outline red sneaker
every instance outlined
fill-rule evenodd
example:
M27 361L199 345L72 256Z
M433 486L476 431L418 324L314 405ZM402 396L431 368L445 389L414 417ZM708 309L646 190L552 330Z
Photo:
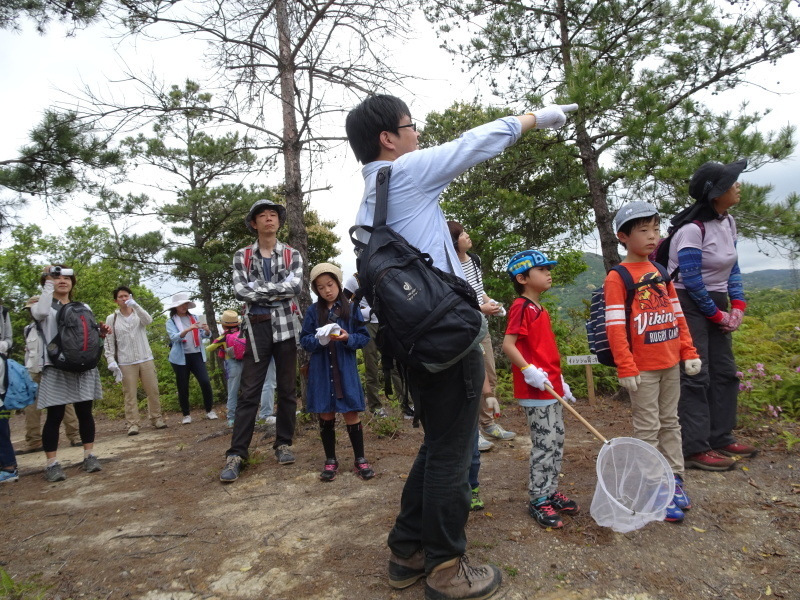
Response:
M733 459L722 455L712 450L710 451L701 452L685 457L684 462L685 466L710 471L725 471L733 469L736 461Z
M717 452L726 456L731 457L738 456L746 458L750 458L756 456L758 452L757 448L751 445L745 444L739 442L735 442L725 446L713 449Z

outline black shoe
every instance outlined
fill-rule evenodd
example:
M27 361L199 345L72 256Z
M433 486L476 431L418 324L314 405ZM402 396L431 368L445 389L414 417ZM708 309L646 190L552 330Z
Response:
M295 458L294 454L290 450L288 445L283 444L279 446L275 449L275 455L277 460L279 464L284 465L291 464L295 462Z
M324 482L330 482L334 480L338 472L338 462L335 458L333 459L326 459L324 467L320 475L320 480Z
M579 513L579 507L576 502L572 500L560 492L556 491L548 499L550 503L558 512L563 514L574 515Z
M356 459L354 465L354 470L357 475L362 479L367 480L373 478L375 474L373 470L370 465L365 458L361 457Z
M535 504L530 502L528 506L528 511L531 517L535 519L539 525L545 528L559 528L563 526L563 522L549 499Z
M220 481L224 483L229 483L238 479L241 470L242 458L237 455L227 455L226 464L220 474Z

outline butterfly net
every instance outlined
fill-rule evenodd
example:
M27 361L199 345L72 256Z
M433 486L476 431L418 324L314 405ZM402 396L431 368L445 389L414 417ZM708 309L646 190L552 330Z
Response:
M591 515L598 524L622 533L637 529L652 521L662 521L665 517L666 508L673 498L675 485L673 473L665 458L652 445L634 438L615 438L604 444L599 453L596 466L598 480L591 506Z

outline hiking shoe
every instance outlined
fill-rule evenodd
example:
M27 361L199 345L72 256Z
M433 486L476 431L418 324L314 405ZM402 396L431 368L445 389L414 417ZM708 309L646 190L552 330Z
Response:
M490 450L494 447L493 443L487 440L479 432L478 448L480 452L486 452Z
M128 430L127 433L128 436L134 436L139 434L139 427L136 425L131 425Z
M373 470L368 462L363 456L359 458L355 459L354 467L354 471L361 479L366 480L373 478L375 474Z
M242 458L237 455L228 455L226 458L226 464L220 474L220 481L224 483L229 483L238 479L241 470Z
M563 522L549 499L537 503L529 502L528 509L530 516L536 520L539 525L545 528L562 528Z
M515 438L516 434L512 432L504 430L500 425L496 423L492 423L488 428L482 429L482 435L485 436L492 437L499 440L510 440Z
M30 447L26 449L22 449L18 450L15 451L15 455L21 455L44 451L42 446L38 446L36 447Z
M102 467L97 456L90 454L85 457L82 464L82 468L85 472L90 473L101 471Z
M679 509L684 510L691 509L691 501L685 492L683 479L678 474L674 475L675 482L674 503Z
M403 589L410 586L421 578L425 576L425 558L423 550L419 549L410 557L406 559L401 558L393 553L388 562L389 585L394 588L399 589Z
M164 420L159 418L153 424L154 428L159 429L163 429L168 427L165 421Z
M182 419L181 424L185 425L187 424L191 424L192 422L192 420L191 415L185 415Z
M667 522L679 523L683 521L685 516L682 510L673 502L666 507L666 514L664 520Z
M82 441L80 440L74 440L70 441L70 446L73 447L82 447L83 445Z
M715 448L714 451L728 457L737 457L750 458L755 457L758 453L758 449L754 446L737 442L732 443L720 448Z
M275 454L278 464L285 465L292 464L295 462L295 458L294 454L290 450L288 445L283 444L279 446L275 449Z
M325 462L324 467L320 475L320 480L324 482L330 482L334 480L338 472L338 461L335 459L327 459Z
M550 503L557 512L564 514L573 515L579 513L579 507L576 502L572 500L560 492L556 491L548 498Z
M480 490L479 486L472 489L471 494L470 510L475 511L482 510L485 506L484 502L480 499L479 494Z
M709 451L699 452L684 458L684 463L685 467L691 467L703 470L712 471L725 471L733 469L736 461L733 459L722 455L710 449Z
M18 475L18 471L16 468L12 471L0 470L0 483L5 483L9 482L18 481L19 477Z
M499 568L492 565L481 565L473 568L469 563L466 554L460 557L447 561L436 566L427 577L425 595L425 600L465 599L463 598L482 599L490 597L499 587L502 581L502 576Z
M66 475L58 462L46 467L44 475L45 479L49 482L55 482L62 481L66 479Z
M211 420L215 420L219 418L214 410L212 410L207 413L206 414L207 419Z

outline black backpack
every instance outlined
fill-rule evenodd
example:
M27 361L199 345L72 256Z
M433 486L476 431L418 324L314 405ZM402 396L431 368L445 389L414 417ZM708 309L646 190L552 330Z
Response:
M586 323L587 334L590 353L596 355L599 363L603 365L614 367L616 366L607 336L605 317L606 304L603 285L592 292L589 318ZM626 288L625 313L626 328L630 344L630 316L635 293L638 288L649 286L656 286L661 283L668 283L671 279L667 272L665 267L658 263L650 261L652 265L658 270L659 276L648 281L635 283L627 268L621 265L617 265L611 269L619 274Z
M372 226L355 226L350 229L350 235L356 251L360 288L379 320L379 333L375 342L383 352L409 367L434 373L445 370L463 359L485 336L488 330L487 322L480 311L476 294L470 285L463 279L434 267L432 258L407 242L402 236L386 225L388 206L388 188L392 167L381 167L376 176L376 207ZM357 239L353 233L360 229L370 234L367 244Z
M45 348L53 367L66 371L75 372L82 372L90 370L97 366L103 351L103 345L99 331L99 327L91 310L81 302L70 302L59 307L56 318L57 334Z
M704 240L705 232L705 223L699 220L695 220L685 222L678 226L671 226L668 230L667 236L661 239L654 250L649 256L651 262L667 267L668 265L671 242L677 230L687 224L692 223L698 226L701 232L701 239ZM675 280L676 276L679 272L679 267L676 267L670 275L671 280Z

